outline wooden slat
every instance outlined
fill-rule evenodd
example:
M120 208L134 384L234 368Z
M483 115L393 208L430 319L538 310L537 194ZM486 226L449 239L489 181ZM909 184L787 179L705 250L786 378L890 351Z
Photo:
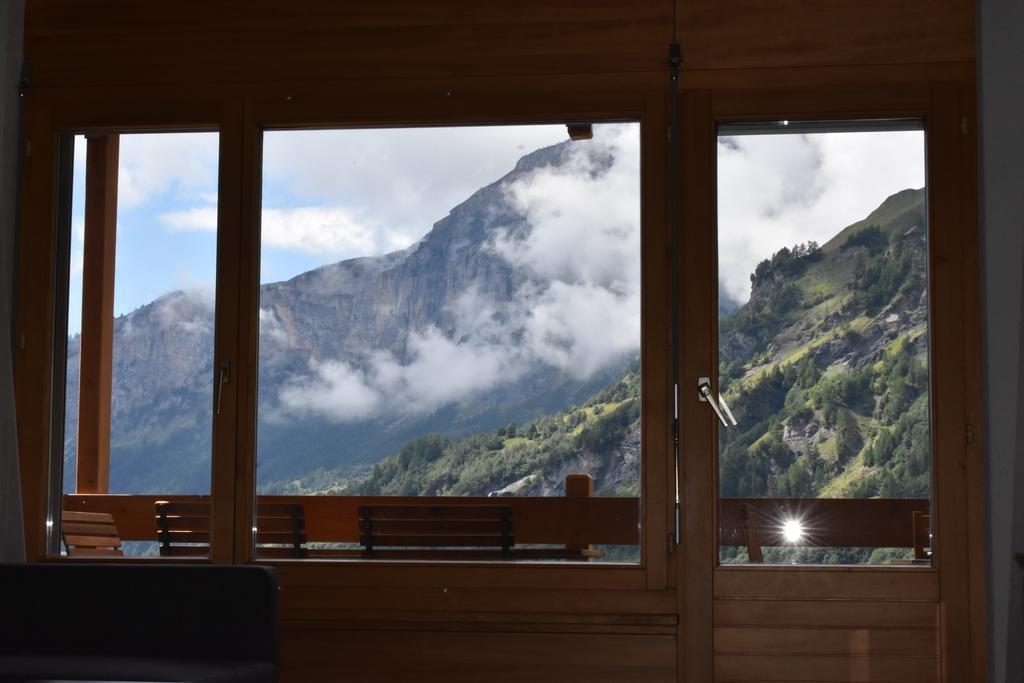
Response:
M513 548L507 553L498 549L490 550L473 548L462 544L435 550L404 547L403 548L387 547L380 549L375 548L369 556L375 560L426 560L443 562L488 561L539 561L543 560L558 561L583 561L602 557L603 553L596 551L578 550L568 550L564 547L540 548ZM311 550L309 556L324 557L368 558L367 551L333 551ZM488 547L501 547L488 544Z
M290 531L280 531L276 532L259 530L256 535L256 544L285 544L292 545L296 539L296 534ZM305 542L305 534L299 534L300 542Z
M412 535L373 535L373 548L382 547L501 547L504 539L499 535L448 535L423 533ZM366 544L368 538L364 537L362 543Z
M283 635L281 661L284 680L328 681L343 661L347 680L368 682L416 681L420 683L463 681L485 681L489 683L563 683L567 681L599 681L603 683L676 683L674 656L674 637L670 635L591 634L544 632L540 632L524 633L434 632L424 629L403 631L400 635L392 631L351 630L336 631L313 628L287 629Z
M210 506L208 502L173 502L170 501L166 502L157 502L164 514L175 517L204 517L209 518L210 514Z
M754 655L717 655L714 659L715 682L724 683L755 682L759 683L776 682L792 683L796 682L863 683L895 682L904 683L936 683L939 679L938 658L931 657L865 656Z
M116 528L111 524L92 524L70 523L66 522L62 524L62 531L66 536L70 534L72 535L102 537L110 538L117 537L118 534Z
M184 546L180 545L161 549L161 556L188 557L207 557L209 554L209 545L191 546Z
M374 534L393 535L400 535L422 533L429 530L453 535L460 534L474 535L472 534L501 533L500 520L473 520L433 519L428 520L410 519L395 520L374 518L372 525ZM360 521L360 531L365 531L366 522Z
M938 631L909 629L886 629L813 628L717 627L714 631L714 651L719 654L759 654L875 655L938 656Z
M938 628L938 604L922 602L911 602L895 605L891 602L802 600L775 600L715 599L713 622L715 626L759 626L776 627L785 626L808 627L855 627L859 628L898 629L904 628L934 630Z
M210 532L210 521L208 517L195 517L173 516L167 516L169 526L177 531L183 531ZM159 525L159 517L156 524Z
M94 536L75 534L65 534L64 540L67 545L72 546L97 547L106 547L115 548L121 545L120 539L116 536L102 535L98 536Z
M841 599L888 601L924 601L937 602L939 598L938 577L936 570L906 567L820 567L771 566L763 567L737 566L721 566L714 573L714 596L721 598L773 598L834 600Z
M260 516L257 521L257 528L259 532L276 533L292 533L294 528L294 521L290 518L266 517ZM304 532L304 524L300 526L300 531Z
M87 512L64 510L61 517L64 522L76 522L98 524L114 524L113 516L109 513L97 512Z
M69 557L123 557L123 551L119 549L101 547L97 548L85 547L72 547L67 550Z
M203 544L208 544L210 539L210 534L208 531L204 532L182 531L174 530L162 534L169 542L174 543Z
M283 517L290 518L297 514L301 516L303 510L301 504L287 503L261 503L256 506L258 516L262 518L275 517Z
M378 505L365 507L371 509L374 520L420 520L449 519L469 519L500 520L504 511L509 509L508 505L478 506L462 504L455 498L451 502L440 505L425 505L421 506L401 505ZM360 508L360 517L363 513L363 508Z
M261 545L256 548L256 558L267 558L290 559L307 556L307 551L298 551L293 547L269 547L265 545Z
M759 68L847 64L856 65L962 61L973 60L973 14L969 3L956 0L901 0L882 3L824 2L809 3L793 0L765 3L749 0L692 0L679 6L678 25L680 39L686 47L685 66L690 69Z
M786 519L800 519L806 531L801 546L866 547L914 547L915 540L913 518L915 512L929 513L928 499L803 499L781 498L722 498L719 521L721 544L736 546L746 545L745 528L754 528L762 545L786 545L780 529ZM748 514L744 520L744 508Z

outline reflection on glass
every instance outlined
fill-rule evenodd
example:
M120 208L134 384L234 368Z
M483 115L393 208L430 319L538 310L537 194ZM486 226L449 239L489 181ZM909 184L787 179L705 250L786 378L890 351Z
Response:
M738 426L720 430L721 561L845 564L927 563L931 553L928 527L931 481L928 363L927 230L924 182L924 139L921 130L720 136L718 141L719 185L719 391L737 417Z
M101 266L86 253L85 197L87 181L87 144L85 136L76 136L72 197L71 244L63 472L63 493L85 493L77 480L82 363L81 342L94 318L82 309L84 275L113 267L113 325L110 339L109 485L95 492L102 494L154 494L158 497L205 496L210 492L214 294L216 258L218 139L217 133L114 134L118 155L114 262ZM155 509L146 511L146 534L124 535L125 526L139 528L138 521L117 518L125 513L100 501L65 495L63 523L91 533L113 532L127 555L157 555ZM88 182L105 183L95 176Z
M640 381L639 125L595 125L593 140L569 141L565 125L364 130L271 131L264 134L257 481L260 506L300 502L306 555L446 559L592 559L636 561L639 555ZM298 520L257 513L257 554L280 554ZM575 496L590 499L573 509L564 501ZM341 521L333 525L317 524L322 515Z

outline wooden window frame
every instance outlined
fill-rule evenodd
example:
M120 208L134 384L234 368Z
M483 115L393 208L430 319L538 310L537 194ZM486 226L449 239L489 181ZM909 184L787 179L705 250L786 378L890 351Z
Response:
M328 571L354 585L435 587L441 581L446 589L519 586L629 590L663 590L668 584L669 549L665 541L672 522L668 485L672 478L669 363L667 328L667 295L653 283L667 280L665 215L667 186L657 177L657 165L664 156L664 139L657 134L666 126L664 104L659 98L633 94L613 94L463 97L453 98L450 93L418 98L412 108L408 97L385 96L356 100L335 96L289 94L248 103L243 128L245 204L242 208L243 235L240 315L242 319L237 367L248 369L238 376L236 390L250 402L238 410L239 458L235 561L273 564L289 575ZM258 332L262 141L264 131L277 130L479 125L563 124L568 121L635 121L640 124L641 146L642 373L641 556L640 564L567 563L462 562L312 559L270 560L254 557L251 532L255 497Z
M898 608L899 597L933 615L937 637L943 635L937 663L943 680L970 680L971 654L980 644L970 616L983 606L982 563L977 537L980 531L981 451L964 436L979 420L977 293L977 222L973 204L974 136L965 124L973 106L971 92L957 83L893 86L683 91L683 246L681 251L682 387L696 386L698 377L717 370L717 294L709 283L717 282L717 227L717 194L717 125L726 122L789 120L923 119L926 159L929 271L929 362L933 479L932 505L935 560L932 567L720 565L717 518L719 513L718 430L712 413L698 403L696 392L683 392L684 526L689 552L679 555L680 613L686 626L680 630L679 658L688 680L709 680L723 674L728 655L717 652L718 627L731 624L736 608L767 599L779 616L764 615L764 621L784 623L784 609L808 600L847 600L866 611Z
M21 347L16 359L15 395L19 406L19 423L34 426L19 433L23 483L27 557L42 561L70 561L59 555L59 515L62 505L62 448L56 437L63 433L63 425L55 425L52 410L57 395L53 388L64 379L53 377L58 364L54 354L64 349L57 341L56 319L67 319L58 307L67 305L67 292L57 293L56 286L67 286L66 254L59 253L58 245L69 237L58 232L70 229L65 198L58 197L59 175L65 173L64 190L70 191L70 170L61 168L62 146L70 146L70 136L142 133L219 132L220 157L225 155L225 128L229 128L229 110L222 97L200 96L183 103L156 91L147 98L109 93L109 97L83 99L78 92L43 92L28 100L24 115L25 140L21 191L21 232L16 310L16 325ZM229 505L233 491L233 460L224 456L233 450L234 435L223 420L214 420L211 454L212 535L217 545L208 559L181 559L186 562L230 562L233 505ZM230 210L234 203L218 201L218 226L217 247L216 299L219 305L232 285L221 273L230 274L231 243L238 231ZM216 358L222 356L228 337L218 309L214 345ZM162 558L118 558L118 562L161 562ZM224 188L225 168L219 168L219 187ZM78 562L104 561L100 559L76 558ZM55 381L39 383L37 377L49 377ZM71 159L65 150L63 163Z
M409 98L388 95L355 102L317 92L245 99L202 96L182 104L156 95L144 102L127 94L85 104L61 93L36 95L26 115L32 140L53 140L53 146L34 149L36 162L25 168L24 196L26 233L47 223L52 228L22 245L22 295L43 279L29 264L45 264L51 284L58 265L51 256L55 238L56 145L62 133L117 133L216 130L219 134L219 155L215 367L226 359L235 371L221 398L221 411L214 420L211 486L212 518L211 556L194 562L273 564L297 585L328 571L332 583L435 587L441 579L449 589L491 586L630 591L663 591L669 584L670 549L666 541L673 518L668 496L674 470L671 455L669 355L667 293L655 284L667 279L666 183L657 171L664 154L665 103L661 97L642 93L451 98L449 94L418 99L413 113L394 115L409 110ZM578 120L637 121L641 125L642 315L643 431L640 564L558 563L399 562L354 560L267 560L252 556L252 525L255 485L256 391L258 320L262 131L268 129L467 125L508 125ZM44 446L42 440L22 439L27 479L35 484L27 498L35 509L27 521L31 557L67 561L45 552L46 540L35 536L60 507L55 495L43 493L50 477L27 455ZM48 341L53 339L54 290L20 298L19 311L33 310L45 298L50 316L31 323ZM27 383L18 391L49 403L21 372ZM38 352L37 367L52 367L52 359ZM127 558L118 561L154 562L158 558ZM126 502L140 510L145 500ZM19 357L20 367L31 367ZM30 408L21 413L30 420Z

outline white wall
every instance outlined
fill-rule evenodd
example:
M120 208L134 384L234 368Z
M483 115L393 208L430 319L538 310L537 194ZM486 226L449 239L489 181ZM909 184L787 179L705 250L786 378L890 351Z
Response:
M1024 680L1024 627L1022 607L1024 575L1014 559L1014 550L1024 553L1024 413L1021 404L1024 370L1022 366L1022 270L1024 266L1024 41L1024 0L979 0L978 32L981 188L985 323L985 394L987 417L987 453L989 497L988 580L989 604L990 680L996 683L1019 683Z
M0 562L24 560L24 552L20 489L18 469L11 355L11 323L14 268L18 142L19 85L21 68L24 0L0 0Z

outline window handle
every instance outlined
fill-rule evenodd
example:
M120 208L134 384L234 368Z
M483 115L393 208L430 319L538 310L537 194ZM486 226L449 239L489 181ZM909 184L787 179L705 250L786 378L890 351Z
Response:
M737 422L728 406L720 396L716 399L712 391L709 378L705 377L700 377L698 383L699 401L710 403L709 404L724 427L737 426Z
M221 415L221 409L223 390L225 384L229 383L230 379L230 362L225 360L221 362L218 368L217 396L216 405L216 414Z

